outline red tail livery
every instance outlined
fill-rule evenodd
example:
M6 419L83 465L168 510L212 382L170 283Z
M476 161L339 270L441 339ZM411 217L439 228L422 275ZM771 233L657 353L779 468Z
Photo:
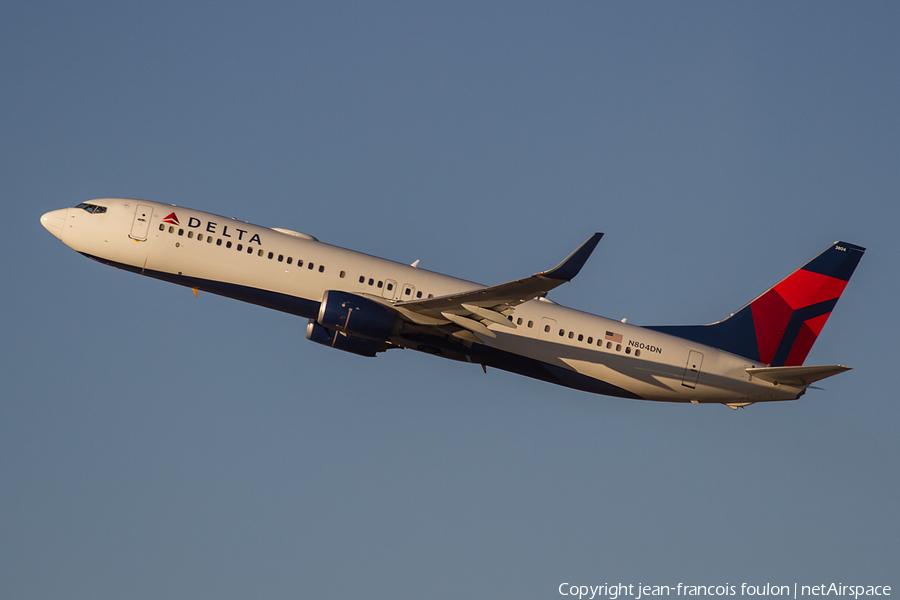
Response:
M700 326L661 326L652 329L698 342L758 361L769 366L797 366L802 365L865 251L863 247L844 242L835 242L810 261L728 318L718 323Z

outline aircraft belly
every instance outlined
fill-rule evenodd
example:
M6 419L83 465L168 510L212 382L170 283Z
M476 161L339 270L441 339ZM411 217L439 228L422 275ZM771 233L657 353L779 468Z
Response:
M561 357L560 361L576 372L598 380L603 381L628 390L643 398L683 399L679 393L673 389L673 385L663 377L655 376L652 383L628 375L605 364L597 362L572 358Z
M577 373L577 384L568 386L593 392L592 386L599 388L606 386L624 391L631 396L649 400L685 402L731 402L793 399L799 391L785 389L775 390L771 387L750 382L743 371L744 365L739 357L723 355L711 348L702 348L708 358L705 365L708 369L700 372L694 387L683 386L685 365L672 359L668 362L643 359L632 356L515 335L505 334L498 329L493 329L498 337L490 340L480 336L487 345L541 362L559 379L574 378Z

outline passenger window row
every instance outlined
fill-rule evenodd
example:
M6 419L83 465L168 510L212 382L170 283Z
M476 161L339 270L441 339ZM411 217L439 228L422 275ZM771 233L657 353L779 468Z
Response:
M391 281L376 280L372 278L367 279L365 275L360 275L358 280L360 284L377 287L379 289L385 289L388 291L394 291L394 283ZM408 287L403 290L406 296L411 297L412 288ZM420 289L415 295L416 299L423 299L423 293ZM433 298L433 294L428 294L426 298Z
M596 340L596 345L601 348L604 347L609 350L613 349L617 352L621 352L623 348L622 344L614 339L603 339L599 337ZM574 331L567 331L564 329L559 329L558 336L570 339L576 339L576 335ZM579 333L577 336L577 342L586 342L587 345L593 345L595 339L591 336L585 336ZM632 349L629 345L624 348L625 354L632 354ZM552 327L548 324L544 326L544 332L549 333ZM638 358L641 354L640 349L634 349L634 356ZM616 335L607 331L606 338L612 338Z
M189 239L195 239L199 242L207 241L205 242L211 245L214 241L217 246L224 246L228 249L235 247L238 252L244 251L245 246L240 243L234 244L231 240L223 241L223 239L201 233L197 233L195 237L195 231L188 231L186 237ZM251 245L246 245L246 252L251 255L255 253L260 257L266 257L270 260L276 259L275 253L271 251L267 253L262 249ZM293 257L277 254L277 262L283 262L290 266L294 261ZM317 270L313 261L305 264L309 270L316 270L320 273L324 273L326 266L319 264ZM168 228L168 233L173 234L177 233L178 236L184 236L186 231L182 228L178 228L176 233L176 228L170 225ZM301 259L297 259L296 266L301 268L305 262ZM159 224L159 231L166 231L166 224ZM341 270L340 275L341 279L345 277L345 272Z
M235 247L239 252L244 250L244 245L240 243L235 244L229 240L223 242L223 239L201 233L195 235L195 231L188 231L186 235L187 239L195 239L199 242L205 241L211 245L214 241L217 246L224 246L229 249ZM245 250L249 254L255 253L260 257L267 257L267 259L291 265L294 261L293 257L275 253L270 251L266 253L263 249L248 245ZM162 223L159 227L159 231L175 234L179 236L185 236L184 228L177 229L173 226ZM376 285L380 289L385 287L385 282L381 280L377 281L373 278L368 278L368 286ZM394 283L389 281L386 285L388 291L393 291ZM308 270L315 270L314 262L306 263ZM365 276L360 275L358 283L365 284L367 280ZM423 299L423 293L420 289L415 295L416 299ZM297 259L296 266L303 267L304 263L303 259ZM412 296L412 291L408 286L404 291L407 296ZM317 270L322 274L325 270L324 265L319 265ZM346 272L342 270L339 274L340 278L346 278ZM426 298L433 298L433 294L428 294Z

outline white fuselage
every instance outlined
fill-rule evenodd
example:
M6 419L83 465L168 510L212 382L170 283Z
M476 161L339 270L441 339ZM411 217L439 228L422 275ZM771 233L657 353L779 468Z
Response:
M142 200L104 199L91 202L107 209L99 215L75 207L46 213L43 225L72 249L108 264L194 288L224 295L314 319L325 291L336 290L395 301L423 299L481 288L479 284L319 242L311 236L263 227L203 212ZM761 366L751 360L678 337L567 308L542 298L521 303L510 315L515 329L492 323L488 327L497 337L475 334L482 343L457 351L441 352L421 336L400 334L390 340L392 345L431 352L550 380L529 371L536 365L555 374L553 382L588 391L651 400L734 404L798 398L806 388L772 384L750 376L744 369Z

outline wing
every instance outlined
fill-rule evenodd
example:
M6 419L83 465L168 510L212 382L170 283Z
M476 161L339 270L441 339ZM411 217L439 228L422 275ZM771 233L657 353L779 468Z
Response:
M496 324L515 329L516 325L508 319L505 313L519 304L544 295L551 290L572 279L578 274L602 237L603 233L595 233L555 268L521 279L484 288L428 299L392 303L392 307L408 320L421 325L441 325L454 324L466 330L492 337L497 337L486 325ZM457 337L468 338L464 335Z

